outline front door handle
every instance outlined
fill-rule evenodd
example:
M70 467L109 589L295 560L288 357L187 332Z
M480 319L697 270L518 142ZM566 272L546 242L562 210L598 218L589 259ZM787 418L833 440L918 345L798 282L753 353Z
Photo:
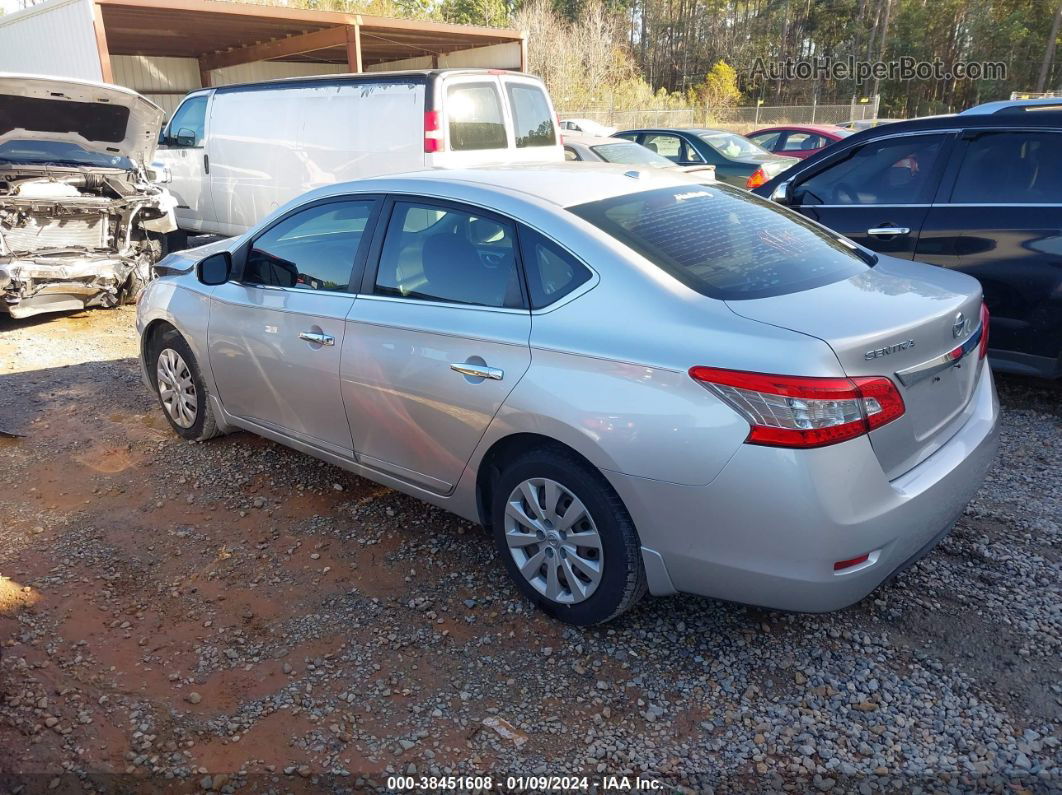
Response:
M886 227L877 227L868 229L866 234L873 236L904 236L910 234L910 229L906 227L897 227L890 226Z
M463 362L450 364L450 368L456 372L466 376L496 380L502 380L504 375L503 370L483 365Z
M299 333L299 338L305 341L324 346L335 346L335 341L334 336L322 333L314 332L308 332L304 331Z

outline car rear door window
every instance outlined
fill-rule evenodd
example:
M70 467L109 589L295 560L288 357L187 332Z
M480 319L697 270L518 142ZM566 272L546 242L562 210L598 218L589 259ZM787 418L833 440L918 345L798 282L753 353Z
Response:
M446 98L446 114L449 124L450 148L459 151L467 150L504 149L508 144L500 97L495 83L460 83L448 86Z
M813 150L824 146L825 140L822 136L801 132L790 132L787 136L784 144L781 150L775 151L802 151ZM763 144L757 140L757 143Z
M592 274L584 265L563 249L537 232L522 226L519 233L521 254L526 274L532 309L539 309L554 303L588 281Z
M295 213L276 224L255 240L248 254L242 281L249 284L338 292L348 291L358 250L374 205L373 200L353 200L324 203Z
M768 151L775 151L783 132L779 131L773 131L750 136L749 139L753 141Z
M517 148L523 148L539 146L552 146L557 143L555 126L549 104L543 91L537 86L506 81L507 91L513 118L515 144Z
M676 163L685 160L685 144L678 135L650 133L645 135L642 145L654 152Z
M951 203L986 204L1053 204L1062 203L1062 134L1050 132L1025 132L984 133L968 143L951 197Z
M865 271L869 264L855 250L819 226L789 214L771 204L742 190L723 186L684 185L634 193L572 207L568 209L603 230L691 288L711 298L727 300L759 298L795 292L844 279Z
M794 196L798 205L903 205L925 203L933 187L939 158L945 139L944 134L903 136L872 142L860 147L844 160L830 166L795 186Z
M492 307L518 308L524 305L516 261L515 231L511 224L474 212L441 205L423 205L413 202L396 202L389 221L381 253L374 291L380 295ZM434 221L425 227L424 219L433 217Z

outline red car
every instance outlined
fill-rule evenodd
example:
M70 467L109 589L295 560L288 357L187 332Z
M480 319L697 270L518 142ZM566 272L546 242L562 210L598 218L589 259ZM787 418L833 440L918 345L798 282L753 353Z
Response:
M772 153L804 159L832 143L847 137L854 132L834 125L789 125L764 128L745 136Z

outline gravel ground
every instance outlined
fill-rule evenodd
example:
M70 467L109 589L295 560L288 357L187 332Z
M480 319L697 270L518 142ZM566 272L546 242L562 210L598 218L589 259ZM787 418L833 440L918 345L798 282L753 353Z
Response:
M0 323L0 429L25 435L0 442L0 783L63 787L164 786L177 790L292 790L386 785L387 775L491 774L497 788L506 775L584 775L589 789L604 789L606 775L630 775L694 791L1058 791L1062 788L1060 638L1060 527L1062 520L1062 387L999 377L1003 414L1002 457L955 529L932 555L857 606L828 616L792 615L689 597L650 599L613 624L581 631L540 616L510 586L483 532L462 520L247 433L192 445L171 434L139 377L131 308Z

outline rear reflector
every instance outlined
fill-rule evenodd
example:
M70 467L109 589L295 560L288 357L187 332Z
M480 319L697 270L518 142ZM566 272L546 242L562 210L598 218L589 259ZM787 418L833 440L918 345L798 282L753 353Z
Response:
M439 111L434 110L424 112L424 153L432 153L441 151L443 147L443 134L440 128L440 116Z
M979 344L979 359L983 359L987 356L989 334L990 314L986 304L982 302L980 315L981 325L981 336Z
M777 375L696 366L689 369L689 375L723 399L748 421L751 427L746 443L777 447L810 448L825 446L861 436L903 415L905 408L903 400L892 381L885 377L829 378Z
M762 166L753 172L747 180L746 185L747 189L751 190L764 184L768 181L768 177Z
M869 560L869 552L858 557L847 560L835 562L832 568L836 571L842 570L856 566Z

